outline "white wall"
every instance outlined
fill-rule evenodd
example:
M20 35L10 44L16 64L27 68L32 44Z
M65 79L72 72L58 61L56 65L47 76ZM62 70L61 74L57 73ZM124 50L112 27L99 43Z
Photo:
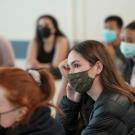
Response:
M103 27L103 22L106 16L113 14L119 15L123 18L124 22L125 25L133 20L135 20L135 0L84 0L85 2L86 16L85 21L86 23L84 28L86 33L86 37L84 38L92 38L101 40L101 34Z
M48 13L54 15L58 20L61 28L66 34L69 37L70 41L75 40L82 40L91 38L93 39L97 39L101 40L101 34L103 26L103 22L105 17L111 14L117 14L121 16L124 20L125 24L135 19L134 12L135 14L135 0L0 0L0 34L1 34L7 37L12 40L28 40L32 38L34 33L35 27L35 22L37 18L39 15Z
M54 15L57 19L59 23L60 27L66 34L69 38L72 38L72 26L71 28L72 22L72 0L0 0L0 34L1 34L13 40L25 40L30 39L33 37L35 28L35 22L38 17L43 14L50 14Z

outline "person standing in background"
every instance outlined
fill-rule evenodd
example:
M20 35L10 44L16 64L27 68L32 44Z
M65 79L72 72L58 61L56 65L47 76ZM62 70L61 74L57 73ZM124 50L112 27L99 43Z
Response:
M122 29L123 25L123 21L121 17L114 15L110 16L109 16L105 19L104 23L103 38L104 43L108 51L111 55L111 56L114 60L116 64L117 67L122 74L125 66L125 58L121 52L120 49L120 44L121 40L120 36Z
M15 64L15 62L14 53L10 43L8 40L1 36L0 37L0 66L14 66Z

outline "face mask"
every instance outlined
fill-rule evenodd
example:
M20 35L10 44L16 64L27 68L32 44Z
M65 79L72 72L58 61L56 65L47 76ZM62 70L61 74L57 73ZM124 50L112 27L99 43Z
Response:
M115 31L107 29L103 30L103 41L109 43L110 43L116 40L117 39L117 35Z
M40 35L42 39L50 37L51 33L51 32L50 28L46 27L39 27L38 30Z
M121 42L120 47L120 49L123 55L127 58L131 58L135 56L135 43Z
M73 89L81 94L86 93L91 87L93 83L94 79L95 78L89 77L88 72L88 70L86 71L75 73L68 74L68 81Z

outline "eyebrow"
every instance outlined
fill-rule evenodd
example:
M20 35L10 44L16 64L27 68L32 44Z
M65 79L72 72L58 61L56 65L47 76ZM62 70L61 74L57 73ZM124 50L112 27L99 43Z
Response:
M77 62L81 62L79 60L75 60L71 62L71 66L72 65Z

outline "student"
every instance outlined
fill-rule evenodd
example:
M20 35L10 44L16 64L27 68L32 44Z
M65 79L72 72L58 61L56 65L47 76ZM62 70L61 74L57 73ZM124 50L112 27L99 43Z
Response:
M59 79L61 76L59 71L58 68L59 63L66 58L68 51L69 46L68 41L66 37L61 31L59 28L57 20L52 16L50 15L43 15L38 18L36 26L36 32L35 37L31 43L29 47L27 59L27 66L30 67L37 67L35 68L44 67L50 69L50 70L55 77Z
M125 65L125 58L121 52L119 47L120 45L121 40L120 36L123 26L123 21L121 17L114 15L110 16L109 16L105 19L104 23L103 38L104 43L109 53L110 53L116 64L116 65L122 75Z
M8 40L1 36L0 37L0 66L14 66L15 64L15 60L13 50L11 46L11 45Z
M63 62L63 65L61 70L63 75L63 79L66 79L68 82L66 90L66 96L64 96L60 103L61 108L65 114L65 117L61 117L61 115L57 114L57 119L60 119L62 122L66 132L66 135L76 135L80 128L78 135L128 135L126 134L134 135L135 131L135 98L133 94L133 91L127 84L119 75L117 72L115 65L112 60L110 56L106 50L104 45L98 41L89 40L80 43L74 46L71 50L68 56L68 59Z
M123 54L127 59L126 63L126 67L124 71L124 77L127 82L134 88L135 88L135 65L134 67L135 59L135 21L134 21L130 23L125 27L125 28L122 34L123 35L122 38L123 42L121 42L121 46L120 47L121 51Z
M62 127L50 116L50 107L54 107L51 103L54 93L54 82L51 75L46 71L42 70L28 70L27 72L23 70L16 68L9 68L1 67L0 70L0 127L0 135L64 135L64 131Z

